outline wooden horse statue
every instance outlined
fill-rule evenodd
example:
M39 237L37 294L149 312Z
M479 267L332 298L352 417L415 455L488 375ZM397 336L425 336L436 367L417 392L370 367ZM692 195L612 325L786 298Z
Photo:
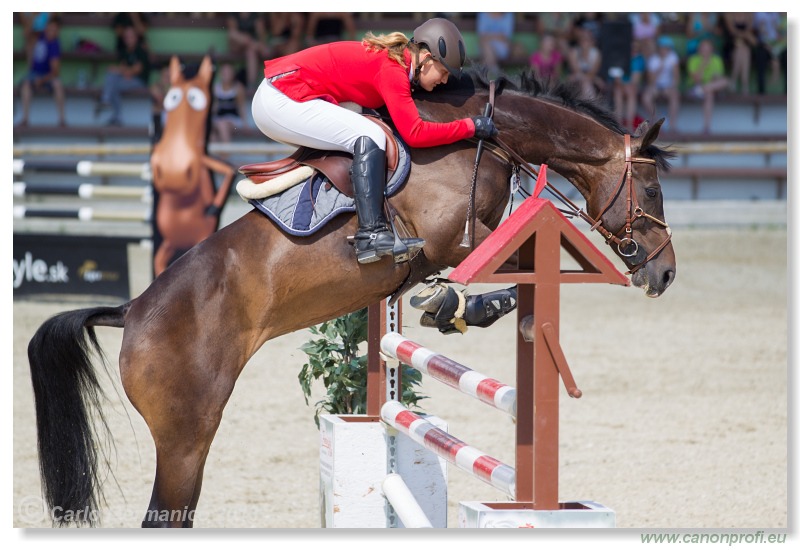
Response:
M162 273L180 252L186 251L218 230L220 215L236 173L232 166L207 154L208 126L211 104L211 84L214 72L211 57L204 57L196 75L189 79L185 79L178 57L172 56L169 68L171 86L164 99L164 106L167 116L161 139L154 145L150 163L155 196L154 237L162 239L154 254L153 269L156 276ZM223 182L216 191L211 171L223 175Z

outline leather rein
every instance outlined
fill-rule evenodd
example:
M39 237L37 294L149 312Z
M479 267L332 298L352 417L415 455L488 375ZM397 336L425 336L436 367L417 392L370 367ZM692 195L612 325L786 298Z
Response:
M667 223L645 212L639 204L636 194L632 167L634 163L656 165L656 160L648 158L631 156L631 134L624 134L625 158L625 169L620 178L614 191L595 219L578 206L547 180L546 188L558 198L569 210L564 213L584 219L591 226L591 230L597 230L605 239L607 245L615 244L620 255L629 258L638 254L639 245L632 235L632 225L638 218L646 218L665 228L667 233L666 239L640 263L630 268L627 274L634 274L662 251L671 240L672 233ZM498 137L493 138L500 150L491 147L487 148L504 161L512 165L512 168L517 175L520 169L536 180L539 172L528 162ZM616 235L602 225L602 217L613 205L627 181L626 203L626 219L623 227ZM490 114L494 114L495 82L491 80L489 103L491 105Z

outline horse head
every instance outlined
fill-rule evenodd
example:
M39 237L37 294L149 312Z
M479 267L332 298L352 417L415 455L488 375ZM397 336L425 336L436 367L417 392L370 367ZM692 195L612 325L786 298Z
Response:
M667 167L670 154L654 145L664 120L662 119L651 125L647 122L642 123L633 136L624 136L617 145L618 152L615 159L604 166L607 184L595 186L592 193L587 197L587 212L595 222L595 228L603 234L615 253L630 270L632 283L636 286L642 288L649 297L659 297L674 280L676 269L676 260L671 241L671 231L665 219L662 190L658 175L659 169Z
M524 73L517 81L504 80L499 83L494 117L503 142L519 156L534 164L545 164L574 185L586 201L586 211L576 212L598 231L630 270L633 285L644 289L647 296L656 297L662 294L674 279L676 270L670 230L664 217L662 192L658 176L659 169L667 169L672 153L655 145L663 120L651 125L643 123L631 137L608 109L594 98L583 97L579 89L567 84L550 85ZM473 76L476 88L489 87L484 78Z
M201 162L206 150L207 138L207 127L211 103L210 86L213 76L213 65L209 56L204 57L196 74L189 79L185 78L178 57L172 56L169 67L170 77L170 88L164 98L164 108L167 115L161 139L154 147L151 157L151 163L154 185L158 191L190 192L197 188L203 167Z

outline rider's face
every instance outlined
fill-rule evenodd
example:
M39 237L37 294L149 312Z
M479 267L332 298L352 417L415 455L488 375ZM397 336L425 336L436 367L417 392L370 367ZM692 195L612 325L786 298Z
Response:
M437 85L446 83L449 76L449 72L441 63L430 58L430 54L426 52L425 56L420 59L421 68L419 78L419 83L420 87L427 91L432 91Z

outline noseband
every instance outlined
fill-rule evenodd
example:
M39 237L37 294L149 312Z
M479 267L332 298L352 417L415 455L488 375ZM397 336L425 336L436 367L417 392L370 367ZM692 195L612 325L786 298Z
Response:
M639 250L639 243L632 238L632 225L638 218L646 218L665 228L667 235L666 239L640 263L632 267L627 273L631 274L635 273L664 249L671 240L672 233L667 223L645 212L639 204L635 191L632 166L634 163L656 165L656 160L642 157L633 157L631 153L630 134L624 134L625 154L625 170L621 176L617 185L604 207L600 211L595 220L580 208L548 181L545 186L563 203L569 208L567 214L579 217L589 223L592 230L596 230L605 237L606 243L610 245L615 244L621 255L628 258L635 256ZM602 216L610 209L626 182L628 183L626 201L626 219L623 227L616 235L602 225ZM510 158L509 162L513 165L513 169L517 174L520 168L535 179L538 175L536 170L526 161L503 142L500 138L496 136L495 141Z

